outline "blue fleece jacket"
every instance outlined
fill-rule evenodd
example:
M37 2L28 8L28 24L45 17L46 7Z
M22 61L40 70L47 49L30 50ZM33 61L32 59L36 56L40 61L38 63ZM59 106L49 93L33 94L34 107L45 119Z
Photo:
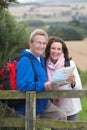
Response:
M33 69L31 63L28 57L24 56L18 61L17 66L17 89L23 92L31 91L42 92L40 91L45 91L44 85L44 81L45 82L47 81L47 77L45 68L44 59L41 55L40 58L40 63L39 61L32 53L26 50L23 50L22 53L23 55L26 54L30 56L32 60L34 67L33 65ZM46 107L48 103L48 99L37 99L36 104L36 114L40 114L43 113L46 108ZM15 109L19 112L19 113L24 115L25 113L25 105L23 101L23 104L19 105L20 106ZM34 79L36 75L36 78L37 76L36 80Z

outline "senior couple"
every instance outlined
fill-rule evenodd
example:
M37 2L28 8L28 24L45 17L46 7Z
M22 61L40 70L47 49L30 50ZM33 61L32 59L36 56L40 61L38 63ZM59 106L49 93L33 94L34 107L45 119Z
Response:
M73 60L69 57L69 53L65 43L63 40L58 37L51 37L48 41L48 36L46 32L44 30L40 29L35 29L37 30L32 31L29 39L29 48L27 49L22 50L21 54L27 54L32 60L33 65L34 69L32 68L30 60L29 61L28 57L24 56L18 61L17 68L17 89L23 92L32 91L40 92L43 91L47 91L51 90L55 87L55 83L50 82L50 80L52 76L54 71L63 67L64 67L65 60L69 61L71 66L75 67L73 74L70 75L67 79L70 83L70 84L59 87L59 90L67 90L82 89L81 81L75 64ZM81 106L80 99L78 98L62 98L58 99L54 99L51 101L48 99L37 99L36 104L36 116L42 119L64 120L70 120L74 121L78 120L78 112L82 109ZM24 102L15 108L18 113L21 113L21 115L25 115L25 104ZM45 51L45 57L43 58L42 54L44 53ZM34 78L35 76L36 74L36 79ZM54 130L56 129L51 129Z

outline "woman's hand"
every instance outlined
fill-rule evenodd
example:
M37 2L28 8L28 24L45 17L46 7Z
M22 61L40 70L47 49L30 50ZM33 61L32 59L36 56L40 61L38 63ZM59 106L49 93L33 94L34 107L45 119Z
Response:
M73 74L71 75L65 80L71 83L71 86L72 88L75 87L76 82L75 79L75 75Z

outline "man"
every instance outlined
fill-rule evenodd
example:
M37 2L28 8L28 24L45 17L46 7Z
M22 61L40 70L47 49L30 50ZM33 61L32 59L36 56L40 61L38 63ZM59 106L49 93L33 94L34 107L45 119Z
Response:
M24 56L18 61L17 68L17 89L23 92L30 91L34 91L39 92L48 90L52 90L55 84L51 83L52 82L47 81L47 76L45 68L44 59L42 55L45 50L47 44L48 38L48 36L46 32L40 29L37 29L33 31L30 36L29 45L30 48L28 49L23 50L22 52L23 56L24 54L29 55L30 59L31 58L33 64L33 68L30 61L28 57ZM36 104L36 114L41 118L59 120L65 120L67 119L66 114L57 107L51 103L48 99L37 99ZM15 109L20 113L20 114L25 115L25 104L24 101L22 105L21 103L20 106Z

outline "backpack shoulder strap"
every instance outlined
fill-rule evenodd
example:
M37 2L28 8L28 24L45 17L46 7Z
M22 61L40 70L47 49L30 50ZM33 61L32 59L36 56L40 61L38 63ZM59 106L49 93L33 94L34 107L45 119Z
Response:
M65 60L65 62L64 66L66 67L70 66L70 61L69 60Z

